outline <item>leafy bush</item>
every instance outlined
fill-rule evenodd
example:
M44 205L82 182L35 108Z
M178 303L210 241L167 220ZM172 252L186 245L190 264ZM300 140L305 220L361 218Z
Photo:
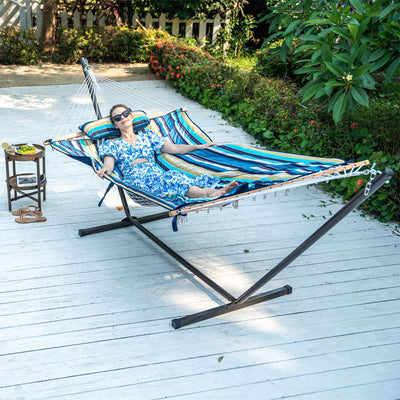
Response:
M103 30L92 27L90 28L68 29L59 28L56 33L56 49L53 56L53 61L69 64L78 62L80 58L84 56L95 62L101 62L107 56L107 48L104 43Z
M262 75L267 77L288 78L294 81L299 79L298 75L295 75L296 65L295 66L294 50L292 49L288 50L285 61L282 61L278 54L276 50L281 47L283 43L283 39L270 43L268 46L264 47L257 52L257 63L255 67L255 70Z
M157 39L168 36L164 31L151 29L146 31L142 29L138 29L134 30L126 26L120 27L108 27L106 30L106 37L108 37L109 56L113 61L132 62L149 62L151 48Z
M150 61L150 66L158 76L164 78L184 94L210 108L219 110L223 116L243 125L248 131L261 139L265 131L272 128L278 133L284 133L290 127L297 108L296 99L296 87L280 80L272 80L253 72L244 72L223 63L197 48L175 40L158 41L153 49Z
M369 159L380 170L390 167L396 171L400 169L400 154L398 146L399 138L395 129L399 124L399 114L394 106L396 87L388 91L387 98L383 93L370 101L378 107L370 109L360 106L353 112L347 112L341 124L335 124L326 106L310 103L307 108L298 103L298 89L293 83L280 79L271 79L254 72L244 71L227 65L194 47L188 45L180 40L159 40L153 48L150 59L150 67L159 77L163 78L180 92L210 108L220 111L223 117L241 125L246 131L256 137L259 142L269 148L289 152L356 160ZM371 213L375 214L383 221L400 220L400 177L397 173L390 183L369 199L363 207ZM351 178L330 183L330 189L348 199L367 184L365 179Z
M40 61L40 50L35 29L21 30L15 27L7 27L0 30L0 59L3 64L14 64L33 65Z
M293 49L298 62L304 66L296 70L296 74L301 74L308 82L302 89L303 100L329 101L329 108L336 123L341 120L346 109L354 109L357 103L368 107L369 92L375 89L375 81L372 73L383 72L387 83L392 79L400 65L399 49L400 45L400 4L390 1L379 0L372 2L353 0L340 2L332 1L302 1L291 0L274 4L273 10L266 18L270 19L270 30L272 34L267 41L283 38L282 45L276 50L283 62L286 58L289 50Z
M65 29L59 28L56 35L57 41L56 50L53 56L53 61L64 63L74 63L79 62L80 58L84 56L94 62L110 61L131 62L148 62L150 55L150 49L152 45L157 38L166 36L165 33L159 30L152 30L132 29L125 26L117 27L108 26L104 28L95 27L75 29Z

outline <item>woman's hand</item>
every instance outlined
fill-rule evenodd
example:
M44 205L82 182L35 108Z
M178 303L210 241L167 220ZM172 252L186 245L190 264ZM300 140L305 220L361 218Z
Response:
M169 142L165 142L161 150L165 153L174 154L186 154L193 151L198 150L204 149L215 145L217 144L213 142L209 142L201 145L195 145L173 144Z
M104 161L103 167L99 170L97 171L97 175L101 178L103 179L105 174L110 175L111 175L112 172L114 168L115 159L111 156L105 156Z
M203 149L214 146L217 146L217 144L213 142L210 142L200 145L195 146L197 147L197 150Z
M107 168L103 166L100 170L97 171L97 175L101 178L103 179L105 174L110 175L111 175L112 171L112 169Z

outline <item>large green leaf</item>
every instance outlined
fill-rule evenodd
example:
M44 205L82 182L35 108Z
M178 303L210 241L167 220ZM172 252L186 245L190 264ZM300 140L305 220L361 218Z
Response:
M330 86L334 87L345 86L345 83L342 81L332 80L330 80L326 82L326 86Z
M358 30L358 25L352 24L348 24L347 26L352 36L354 44L355 43L357 42Z
M342 118L344 112L346 108L347 100L347 96L346 92L343 91L339 96L336 101L333 107L333 118L335 123L339 122Z
M318 50L314 52L311 58L311 60L314 64L315 63L317 59L321 56L322 52L321 48L320 50L319 48Z
M284 63L286 60L287 54L289 50L289 48L286 43L285 41L281 46L279 56L280 54L280 58Z
M348 64L351 64L351 60L349 55L347 54L342 53L338 53L334 55L335 59L339 60Z
M331 62L325 62L326 67L336 76L338 77L342 77L344 75L345 71L344 71L335 64Z
M371 21L372 17L370 16L366 18L361 21L358 31L358 35L357 39L358 41L363 33L364 33L368 26Z
M289 24L289 25L285 30L285 35L286 35L293 31L302 21L298 19L293 21Z
M386 71L385 84L389 83L393 76L396 72L400 64L400 57L399 57L394 61L393 61Z
M306 25L322 25L326 24L330 25L334 25L334 22L332 22L328 20L324 19L314 19L306 21Z
M362 87L370 90L374 90L375 88L375 81L371 74L368 72L367 72L360 76L359 83L360 81L362 85L358 85L361 86L363 86Z
M370 68L370 72L373 72L378 70L388 63L390 61L391 55L392 54L388 53L387 54L379 59L373 64L371 70Z
M318 67L305 67L300 69L299 69L294 72L294 73L299 75L300 74L308 74L312 73L317 72L320 70Z
M349 32L341 28L337 27L332 27L331 30L338 35L347 39L351 42L352 42L352 37L349 33Z
M297 48L296 47L295 54L297 53L300 53L311 49L315 49L317 47L314 45L302 45Z
M293 33L288 34L290 35L285 36L285 43L289 49L292 48L293 42L293 35L294 37Z
M313 82L313 84L308 87L305 91L301 93L303 98L304 103L305 102L314 96L319 90L325 86L325 82Z
M358 46L357 50L353 53L351 64L358 63L365 53L367 48L367 44L365 41L364 43L359 46Z
M356 0L350 0L350 2L356 9L360 14L364 14L365 10L361 2L362 1Z
M369 100L367 92L364 89L357 86L352 86L350 93L354 100L358 103L364 106L369 107Z
M331 97L329 101L328 108L328 112L332 111L333 108L336 102L336 101L341 94L342 92L343 94L344 90L338 90L340 91L336 91Z
M359 66L353 73L353 78L354 80L358 78L366 72L369 71L372 65L371 63L367 63L369 64L364 64Z
M396 9L400 7L400 4L393 4L389 6L381 12L380 19L381 20L387 16L390 13Z
M384 48L381 48L376 50L371 53L368 59L369 62L373 62L384 56L387 52L388 51Z
M328 62L332 61L332 52L328 44L324 43L323 43L321 47L322 55L323 60Z

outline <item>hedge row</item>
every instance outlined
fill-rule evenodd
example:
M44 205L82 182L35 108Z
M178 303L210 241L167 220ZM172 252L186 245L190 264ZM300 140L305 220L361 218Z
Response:
M83 55L93 62L103 62L107 61L120 62L148 62L151 49L157 39L168 36L165 32L158 30L131 29L124 26L120 27L108 26L103 28L99 27L72 29L63 29L59 28L56 32L56 46L53 54L41 54L36 29L20 30L15 27L0 29L0 64L17 64L32 65L42 61L47 61L66 64L73 64L78 62Z
M364 158L376 163L376 169L393 168L397 173L391 182L364 204L365 209L370 213L374 214L382 221L400 220L400 151L398 129L399 116L398 105L387 107L378 98L371 102L371 109L359 109L352 113L348 113L340 125L335 125L325 108L311 104L306 107L299 103L299 88L292 82L282 79L265 77L257 72L245 72L228 66L209 54L178 40L165 39L158 41L151 52L150 67L156 74L167 81L180 92L209 108L221 112L224 118L241 126L264 146L281 151L360 161ZM367 183L365 179L351 178L332 182L329 188L347 199ZM399 87L391 87L395 92L399 92Z

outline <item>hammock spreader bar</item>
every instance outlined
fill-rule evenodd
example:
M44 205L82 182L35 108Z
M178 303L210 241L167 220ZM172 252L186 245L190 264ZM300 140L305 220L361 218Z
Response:
M222 305L193 314L173 319L172 326L176 329L266 301L292 293L292 287L288 285L262 293L256 293L272 279L295 260L346 216L371 196L393 177L393 170L387 169L370 182L368 190L359 193L286 257L242 294L237 297L232 295L186 260L151 232L144 227L144 223L177 216L186 208L172 210L139 218L131 216L123 186L116 182L126 218L118 222L97 227L79 230L79 235L83 236L130 226L138 229L179 263L225 299ZM89 83L88 75L85 71L86 79L97 117L101 119L99 108L96 104L96 93L92 91L95 85ZM87 61L82 58L82 64L84 71L88 69Z

